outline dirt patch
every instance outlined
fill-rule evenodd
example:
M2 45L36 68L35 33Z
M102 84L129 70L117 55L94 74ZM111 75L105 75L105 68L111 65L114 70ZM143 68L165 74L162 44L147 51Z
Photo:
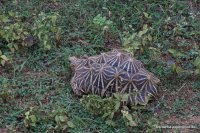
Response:
M171 107L173 103L176 99L189 99L194 97L195 95L195 93L192 88L190 84L186 83L183 83L181 87L176 89L178 90L173 94L169 93L170 92L166 92L162 95L165 95L164 102L165 102L167 106Z
M173 125L171 124L176 125L184 125L184 126L197 124L200 123L200 116L192 116L189 118L184 118L180 119L182 118L178 118L175 116L171 116L171 117L167 119L162 123L164 124L168 124Z
M173 94L168 92L165 92L163 101L165 105L165 108L158 109L157 113L156 111L158 117L161 118L163 117L165 112L166 114L166 110L170 112L169 116L160 121L160 125L158 126L163 126L162 131L165 132L169 133L174 132L176 131L185 133L192 132L197 133L200 127L195 126L200 123L200 116L198 112L200 111L199 109L200 101L196 100L193 100L191 104L190 98L191 99L192 99L196 97L196 92L194 92L192 88L190 83L183 83L181 87L176 89L177 91L176 90ZM179 107L176 106L175 112L174 112L170 110L174 109L173 105L176 100L180 100L185 103L180 103ZM185 115L178 114L180 109L184 112ZM195 112L194 110L193 112L192 107L196 107L197 109Z
M167 132L173 132L173 130L177 130L182 133L184 133L195 132L199 130L199 127L195 126L196 124L200 123L200 116L193 116L189 118L178 118L175 116L171 116L171 117L167 119L159 125L168 126L168 128L162 130L165 130Z
M177 97L185 99L189 99L195 96L195 93L192 88L191 85L187 85L186 83L184 84L183 84L182 88L179 89L177 95Z

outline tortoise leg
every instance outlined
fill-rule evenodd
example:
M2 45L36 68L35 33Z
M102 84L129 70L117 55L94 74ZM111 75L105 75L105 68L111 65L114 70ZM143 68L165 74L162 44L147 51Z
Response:
M76 95L81 96L83 95L82 91L78 88L77 84L72 81L74 80L71 80L70 84L71 84L73 91Z

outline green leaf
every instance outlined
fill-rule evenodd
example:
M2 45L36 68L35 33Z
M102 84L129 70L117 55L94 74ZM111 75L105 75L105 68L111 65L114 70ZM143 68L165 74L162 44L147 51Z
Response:
M1 55L0 57L4 60L6 61L10 60L4 55Z
M131 121L130 120L129 125L133 127L138 125L137 124L135 121Z
M116 112L120 107L120 102L116 102L115 107Z
M172 56L177 57L184 57L186 55L182 53L177 51L174 49L168 49L168 51Z
M63 122L67 121L67 117L65 116L59 116L60 121Z
M174 55L178 52L174 49L168 49L168 52L173 55Z
M102 116L102 118L108 118L106 117L110 116L110 112L106 112L108 113L104 113Z
M177 66L176 69L176 73L179 74L185 71L183 70L185 69L180 68L182 67Z
M8 46L8 47L13 54L15 51L14 47L13 49L13 44L10 43L6 45Z
M199 69L200 69L200 57L197 57L194 62L193 64Z
M129 94L123 94L122 97L121 101L123 101L123 102L128 100L128 98Z
M151 18L151 17L148 13L144 12L143 13L146 18Z
M200 74L200 69L196 69L194 72L195 76L196 75Z
M56 40L60 40L61 29L60 26L57 30L56 35L55 36Z
M133 47L133 51L140 49L139 45L140 47L141 44L137 41L135 41L134 43L133 41L132 49Z
M35 107L30 107L30 112L32 112L34 108Z
M29 127L29 125L26 119L23 120L25 127Z
M37 36L39 39L40 40L41 40L41 36L43 32L44 31L40 31L37 35Z
M67 124L70 128L74 128L76 126L70 121L68 121Z
M16 50L18 50L18 48L19 50L18 45L15 44L13 45Z
M172 65L172 68L173 72L176 72L176 67L177 67L175 63Z
M150 118L147 122L149 127L154 128L155 128L158 123L158 120L155 118Z
M148 38L148 40L151 42L153 40L151 35L149 33Z
M68 125L62 125L62 129L64 130L67 129Z
M55 116L55 120L58 124L60 120L60 119L58 115Z
M114 127L115 126L116 126L115 122L112 120L106 120L106 124Z
M9 20L7 16L2 16L4 15L0 16L0 20L1 19L3 23L5 23L9 22Z
M113 94L116 99L119 100L121 99L121 97L119 93L115 93Z
M127 111L121 110L122 113L124 118L125 118L129 121L128 122L127 121L128 125L133 126L137 126L136 122L132 120L134 119L133 118L131 114Z
M51 17L51 22L52 20L53 25L55 25L57 17L56 15L55 15Z
M1 65L4 66L5 66L6 62L5 60L1 60Z
M123 115L123 118L127 113L128 115L128 111L122 110L121 111Z
M35 128L36 124L37 123L30 123L30 126L34 126Z
M132 115L128 113L128 114L125 115L126 118L130 121L134 120L132 119Z
M52 49L51 48L51 46L49 45L45 45L45 48L48 50Z
M25 116L29 116L30 112L28 110L26 113L25 111Z
M10 11L7 13L12 17L14 17L14 12Z
M140 37L145 34L148 30L148 27L146 23L144 26L143 24L143 30L141 31L139 31L138 36Z
M36 116L34 115L30 115L30 120L31 118L32 123L36 123Z

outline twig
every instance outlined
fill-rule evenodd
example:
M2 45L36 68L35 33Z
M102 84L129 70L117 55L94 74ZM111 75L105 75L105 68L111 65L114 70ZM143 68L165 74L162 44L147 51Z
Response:
M179 89L177 92L177 93L181 91L180 90L188 83L184 83Z

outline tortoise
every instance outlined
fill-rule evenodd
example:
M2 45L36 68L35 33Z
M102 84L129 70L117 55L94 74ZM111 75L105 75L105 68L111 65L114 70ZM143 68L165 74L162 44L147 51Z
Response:
M74 71L74 75L70 82L70 83L75 94L81 96L87 94L96 94L102 97L108 97L115 93L128 94L128 100L126 104L141 104L143 105L147 103L149 99L149 97L156 96L158 92L157 93L156 85L161 81L150 72L145 69L141 61L137 60L130 54L123 51L117 50L111 50L113 51L101 53L100 55L90 56L92 57L85 56L78 58L74 56L69 57L70 64Z

